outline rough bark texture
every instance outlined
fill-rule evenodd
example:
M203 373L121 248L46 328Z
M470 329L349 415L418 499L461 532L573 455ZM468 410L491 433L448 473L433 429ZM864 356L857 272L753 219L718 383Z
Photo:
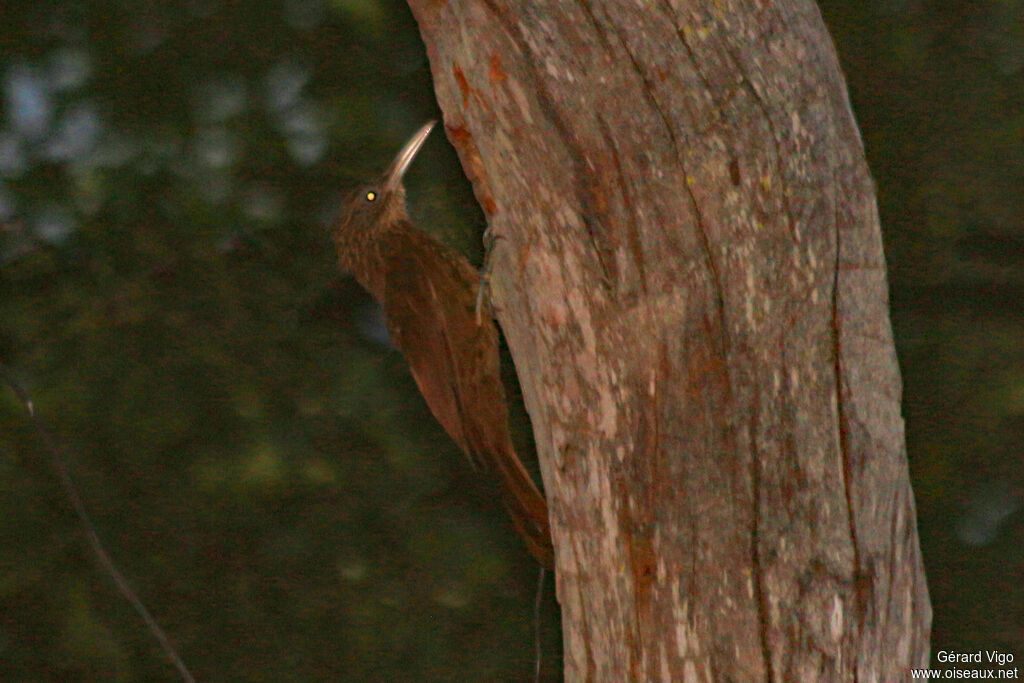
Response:
M832 44L812 0L568 1L410 0L426 43L445 124L495 234L493 300L516 363L536 436L551 513L564 629L566 680L609 681L895 681L927 662L930 610L919 550L900 411L901 387L888 315L886 277L874 191Z

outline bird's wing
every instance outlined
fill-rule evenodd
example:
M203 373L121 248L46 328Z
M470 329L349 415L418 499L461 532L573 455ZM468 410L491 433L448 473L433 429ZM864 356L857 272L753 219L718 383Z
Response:
M476 465L496 478L515 526L540 564L551 567L553 559L546 501L515 452L509 431L507 404L501 380L497 330L489 316L478 320L475 310L478 275L462 256L448 249L424 233L410 230L386 240L384 254L386 278L382 301L392 340L404 353L418 387L435 417Z
M459 393L460 369L456 357L460 336L466 331L451 329L465 324L460 315L459 287L457 282L446 283L444 279L456 277L449 270L453 267L432 248L424 248L415 235L400 234L387 241L384 257L386 277L382 303L392 341L405 355L413 376L432 413L464 451L470 452Z

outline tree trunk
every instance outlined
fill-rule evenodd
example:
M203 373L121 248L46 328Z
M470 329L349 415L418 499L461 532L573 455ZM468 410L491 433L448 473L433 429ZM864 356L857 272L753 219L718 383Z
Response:
M558 596L563 609L567 681L895 681L927 663L930 608L920 554L900 414L900 382L887 308L887 282L873 187L832 44L812 0L572 1L410 0L426 44L448 136L456 147L494 234L492 298L516 364L537 442L556 546Z

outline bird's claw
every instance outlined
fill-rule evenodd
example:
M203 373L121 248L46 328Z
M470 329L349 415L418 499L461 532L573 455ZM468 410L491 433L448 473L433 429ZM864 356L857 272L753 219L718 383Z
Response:
M489 299L489 273L485 270L481 273L475 305L475 310L476 322L478 326L482 324L482 311L485 299Z
M478 325L482 324L482 313L485 301L490 305L490 280L492 264L491 259L491 255L494 245L501 236L496 234L492 231L492 227L489 224L483 233L484 255L483 265L481 269L479 285L476 300L475 309L476 321Z

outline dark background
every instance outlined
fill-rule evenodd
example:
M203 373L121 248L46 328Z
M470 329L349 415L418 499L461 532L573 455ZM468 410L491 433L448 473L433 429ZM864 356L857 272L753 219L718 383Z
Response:
M422 121L437 117L424 50L406 5L396 0L176 1L172 2L4 0L0 10L0 358L29 389L41 414L65 446L74 475L108 546L201 681L434 680L528 680L533 667L532 599L537 572L487 489L430 417L367 296L336 272L327 227L342 189L379 170ZM877 186L890 272L893 321L904 380L908 449L935 618L932 651L995 649L1024 658L1024 477L1024 45L1024 9L1006 0L822 2L842 60ZM14 394L0 390L0 681L133 681L174 679L175 673L139 619L96 565L68 503ZM411 204L420 223L478 262L482 219L450 146L436 133L410 172ZM541 624L547 675L558 677L560 644L557 607L549 587ZM528 423L520 410L517 427L528 441Z

